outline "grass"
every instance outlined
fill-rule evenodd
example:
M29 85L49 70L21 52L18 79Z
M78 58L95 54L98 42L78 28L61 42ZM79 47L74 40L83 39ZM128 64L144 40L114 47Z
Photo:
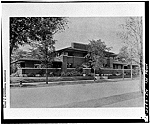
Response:
M45 82L46 81L46 77L10 77L10 82L11 84L16 83L20 83L21 80L23 83L28 83L41 82ZM48 82L64 81L70 81L85 80L93 80L93 77L91 76L84 76L86 77L80 76L75 76L73 77L50 77L48 78Z

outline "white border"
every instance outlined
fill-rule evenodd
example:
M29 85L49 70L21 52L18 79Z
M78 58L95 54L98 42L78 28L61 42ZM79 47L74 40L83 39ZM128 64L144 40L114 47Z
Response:
M71 109L73 108L66 109L68 108L54 109L51 108L47 109L42 108L40 109L29 109L31 108L25 109L20 108L18 109L14 109L10 108L10 94L9 79L10 81L9 72L9 21L9 17L28 16L53 16L74 17L112 17L133 16L143 16L144 19L144 3L140 2L125 2L119 3L121 2L115 3L102 3L96 2L98 3L20 3L6 4L2 4L2 36L3 49L2 47L3 55L3 69L8 71L7 72L7 85L7 107L4 111L4 118L7 119L47 119L56 118L54 119L65 118L67 119L72 118L76 118L81 119L79 118L94 119L105 119L110 118L117 119L121 118L122 119L128 118L133 119L139 119L144 116L144 112L143 108L109 108L103 109L105 108L89 108L83 109L85 108ZM145 39L144 42L145 44Z

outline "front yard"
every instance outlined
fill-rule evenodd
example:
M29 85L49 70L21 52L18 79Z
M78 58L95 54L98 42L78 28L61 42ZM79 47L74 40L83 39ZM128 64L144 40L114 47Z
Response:
M20 81L23 83L30 83L33 82L31 83L38 82L45 82L46 81L46 77L10 77L10 82L11 84L16 83L20 83ZM93 77L91 76L84 76L86 77L82 76L76 76L72 77L48 77L48 82L64 81L70 81L85 80L93 80Z

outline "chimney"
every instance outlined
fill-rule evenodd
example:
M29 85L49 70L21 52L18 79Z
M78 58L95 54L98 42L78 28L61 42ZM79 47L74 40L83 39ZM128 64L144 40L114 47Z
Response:
M72 42L71 45L72 48L74 48L74 42Z

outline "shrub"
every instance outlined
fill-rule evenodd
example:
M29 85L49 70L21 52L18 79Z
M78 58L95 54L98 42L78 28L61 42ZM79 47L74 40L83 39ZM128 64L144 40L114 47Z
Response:
M41 70L40 70L38 74L41 76L44 76L45 72L43 69Z
M11 73L11 77L19 77L19 73L17 72L12 74Z
M30 77L35 77L35 74L33 73L28 73L27 76Z
M80 72L73 70L75 71L70 71L72 72L66 74L69 76L82 76L83 74L84 73Z
M61 76L61 71L60 70L52 73L54 74L52 75L57 76Z
M54 75L53 71L52 73L51 71L48 75L48 76L53 77Z
M36 77L40 77L40 74L35 74Z
M79 72L83 72L83 67L79 66L77 66L75 70L75 71Z
M67 72L66 75L67 76L72 76L72 73L71 72Z
M22 74L23 77L27 77L27 74Z
M67 76L65 72L61 72L61 76L63 77Z

